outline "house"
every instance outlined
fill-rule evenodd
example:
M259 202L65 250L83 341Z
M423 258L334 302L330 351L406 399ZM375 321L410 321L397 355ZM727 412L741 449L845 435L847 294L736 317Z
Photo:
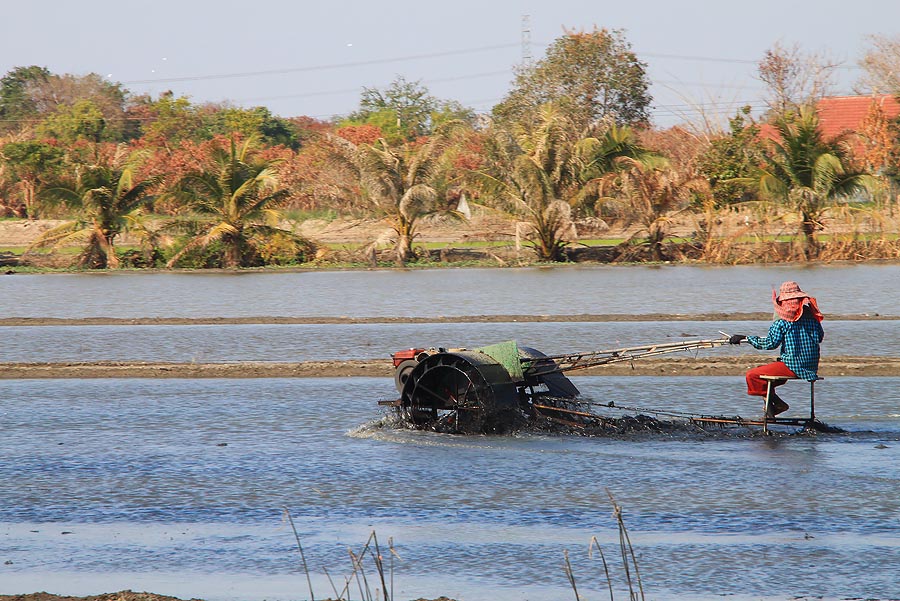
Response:
M826 139L832 138L840 134L862 133L865 128L865 122L874 103L878 105L887 120L892 120L900 116L900 103L893 95L874 95L870 96L845 96L827 97L820 100L816 106L819 119L819 128Z
M871 95L869 96L839 96L823 98L817 102L816 107L820 131L826 141L842 135L848 143L854 155L871 166L883 165L894 142L895 131L890 127L890 123L900 117L900 102L894 95ZM759 137L777 142L781 139L778 131L771 123L761 123Z

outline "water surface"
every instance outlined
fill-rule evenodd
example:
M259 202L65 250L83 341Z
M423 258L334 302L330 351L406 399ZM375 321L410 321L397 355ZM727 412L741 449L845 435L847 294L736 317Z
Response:
M900 282L900 265L878 265L735 267L672 266L571 266L548 268L496 269L447 269L320 272L174 273L124 273L13 275L0 278L0 315L8 317L119 317L391 316L530 315L619 314L741 312L770 311L770 292L786 279L798 280L804 290L817 297L825 314L878 314L900 316L895 298Z
M721 338L720 332L766 335L770 322L727 321L637 322L616 322L349 324L154 325L128 326L0 326L0 362L116 361L185 362L288 361L378 359L388 361L391 353L407 348L456 347L476 348L511 339L551 355L678 341ZM824 324L826 335L822 350L824 356L854 356L895 357L900 355L900 346L878 342L900 338L900 320L870 321L841 321L827 320ZM760 361L771 355L742 345L672 355L678 357L752 356Z
M381 414L373 402L395 394L388 379L142 380L37 380L0 382L4 435L0 441L0 533L3 543L0 590L20 592L53 588L70 593L95 592L132 577L156 592L226 601L240 598L293 599L304 594L305 582L281 508L290 508L324 597L323 565L332 573L345 572L348 547L359 548L374 528L383 541L393 536L399 555L396 578L408 598L454 593L462 598L557 599L569 593L560 564L566 548L590 598L600 598L599 566L585 555L593 535L614 558L616 535L607 489L624 508L650 598L687 599L754 592L755 599L785 599L793 595L897 598L900 562L900 378L833 378L816 390L819 417L849 431L839 435L797 436L786 432L771 438L740 430L601 438L525 434L509 437L458 437L367 426ZM756 406L744 393L741 378L582 377L577 382L588 399L641 407L750 414ZM787 386L784 397L801 409L803 389ZM261 583L260 593L245 593L248 581Z

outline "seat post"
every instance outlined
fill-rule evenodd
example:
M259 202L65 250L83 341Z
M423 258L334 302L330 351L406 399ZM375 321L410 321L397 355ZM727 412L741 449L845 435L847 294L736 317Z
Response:
M815 380L810 382L810 421L813 422L815 421L815 394L814 390L815 386Z
M767 388L766 395L764 401L763 424L763 433L768 435L768 430L770 401L772 390L773 384L773 380L767 378Z

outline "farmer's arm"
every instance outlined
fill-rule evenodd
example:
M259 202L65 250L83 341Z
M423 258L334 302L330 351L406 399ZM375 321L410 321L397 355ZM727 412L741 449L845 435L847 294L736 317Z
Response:
M784 340L786 322L782 320L777 320L769 327L768 335L764 338L756 336L748 336L747 341L755 348L761 350L772 350L780 347Z

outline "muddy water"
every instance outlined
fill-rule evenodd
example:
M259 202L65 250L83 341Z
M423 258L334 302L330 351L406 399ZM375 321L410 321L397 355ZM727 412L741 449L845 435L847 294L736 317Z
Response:
M379 379L147 381L4 381L0 446L0 592L46 590L79 594L128 588L210 599L293 599L306 596L306 584L282 507L293 513L321 598L330 593L321 566L337 577L350 572L346 548L358 549L374 529L384 544L392 536L400 558L395 564L396 599L447 594L464 599L558 599L570 594L561 563L567 549L586 598L604 598L601 567L585 553L595 535L610 558L618 555L607 489L624 508L649 598L689 600L724 595L757 599L787 599L793 596L898 598L900 587L900 379L833 378L820 387L820 418L849 432L837 435L763 437L743 431L692 432L600 439L524 434L513 437L457 437L366 426L379 415L372 401L392 396L391 383ZM734 378L579 378L587 398L645 407L734 412L748 403ZM624 595L623 572L617 563L610 569L620 595Z
M855 265L808 268L788 267L577 267L496 270L482 269L273 273L124 273L4 276L0 281L0 315L7 317L212 317L271 316L450 316L464 315L622 313L627 314L768 311L770 290L789 278L798 280L804 289L818 297L823 311L829 314L879 313L900 316L895 294L900 285L900 265Z
M339 581L350 571L347 548L359 549L372 530L397 546L395 598L447 595L460 599L555 600L572 594L561 566L567 549L583 597L607 598L600 565L585 552L593 535L612 561L618 558L607 488L623 506L649 599L693 599L900 598L900 379L831 377L816 388L818 417L848 433L800 437L787 431L770 438L739 430L698 433L685 427L668 434L599 439L525 434L512 437L456 437L378 427L375 401L396 395L388 379L120 380L23 380L0 383L0 593L47 591L82 595L128 588L218 601L308 598L293 534L282 518L283 507L291 508L312 570L317 599L332 594L322 566ZM593 268L260 274L147 274L20 276L0 277L0 314L7 317L321 316L628 313L632 314L767 311L770 286L793 278L818 297L825 313L900 313L895 300L900 268L880 265L814 268ZM132 360L209 361L374 358L411 345L479 345L513 337L551 353L717 334L717 330L763 333L767 323L693 322L360 325L0 327L0 361ZM582 378L577 383L589 400L633 407L748 415L755 411L738 377ZM895 356L898 321L827 323L826 353ZM628 598L619 563L610 567L618 598ZM799 410L805 387L788 385L783 396Z
M151 361L181 362L294 361L355 359L389 359L391 352L412 347L459 347L476 348L504 340L515 340L549 354L556 354L631 346L650 343L720 337L719 331L765 335L770 322L722 321L696 322L501 323L361 324L134 326L88 326L0 327L0 362L34 362L83 361ZM830 321L825 322L826 336L823 353L833 356L899 356L900 346L885 341L900 340L900 320L872 321ZM759 356L759 352L744 345L700 352L699 357L742 355Z

